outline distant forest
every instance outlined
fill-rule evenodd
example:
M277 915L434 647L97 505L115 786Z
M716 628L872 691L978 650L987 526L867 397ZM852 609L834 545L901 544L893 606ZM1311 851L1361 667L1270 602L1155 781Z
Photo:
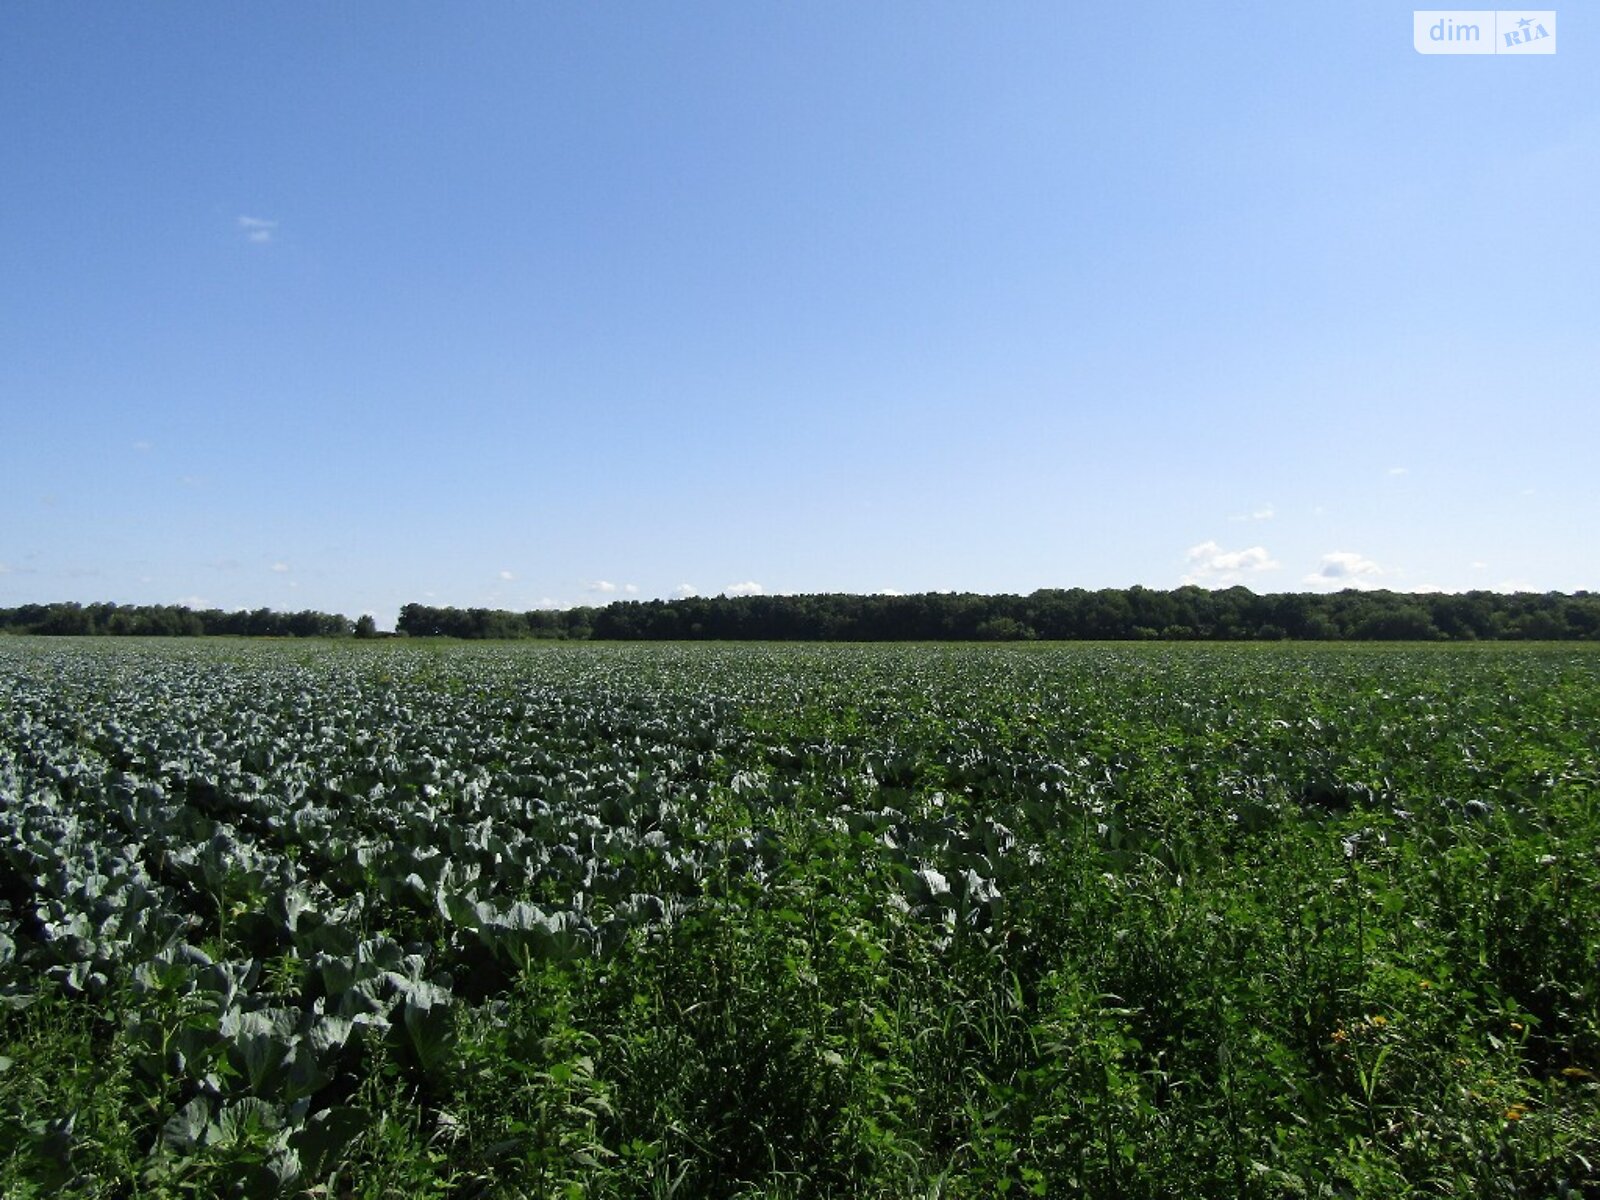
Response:
M1256 594L1242 587L1213 591L1191 586L1169 591L1134 588L1039 590L1027 596L936 593L900 596L836 594L696 598L668 601L622 601L602 607L520 613L483 609L432 608L414 604L402 608L396 632L412 636L472 638L583 638L599 640L952 641L1076 640L1600 640L1600 594L1416 593L1349 590L1333 594Z
M343 615L310 611L279 613L266 609L232 612L210 609L196 611L177 605L146 606L142 605L56 603L27 605L0 610L0 632L74 636L199 636L222 635L276 637L337 637L375 633L375 624L369 616L353 623Z
M1153 640L1600 640L1600 594L1405 593L1349 590L1333 594L1256 594L1245 588L1156 590L1139 588L1039 590L1027 596L933 593L902 596L837 594L690 598L670 601L619 601L606 606L522 612L404 605L398 616L397 636L475 639L877 641ZM0 609L0 632L50 635L336 637L379 637L373 618L314 612L192 610L182 606L57 603Z

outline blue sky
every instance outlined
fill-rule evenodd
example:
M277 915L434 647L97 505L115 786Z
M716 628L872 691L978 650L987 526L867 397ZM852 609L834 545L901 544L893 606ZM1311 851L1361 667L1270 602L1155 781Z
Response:
M6 4L0 10L0 400L7 463L0 523L0 605L60 599L371 611L387 626L402 602L529 608L681 593L972 590L1238 583L1269 592L1361 586L1571 590L1600 587L1600 221L1600 48L1589 12L1562 9L1555 56L1419 56L1409 9L1388 3L1087 6L1052 3L727 3Z

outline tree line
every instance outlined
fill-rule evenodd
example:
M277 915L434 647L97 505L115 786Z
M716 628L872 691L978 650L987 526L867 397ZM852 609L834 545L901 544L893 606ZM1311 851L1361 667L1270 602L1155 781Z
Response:
M1145 640L1600 640L1600 595L1589 593L1397 593L1385 591L1257 594L1244 587L1213 591L1191 586L1168 591L1133 587L1125 589L1045 589L1024 596L945 593L906 595L828 594L692 598L668 601L620 601L601 607L524 611L404 605L395 630L399 636L474 639L890 641ZM374 619L317 612L193 610L184 606L52 603L0 609L0 632L84 636L375 637Z
M518 613L505 610L437 608L408 603L401 611L396 632L406 635L469 638L553 638L614 640L935 641L1096 640L1600 640L1600 594L1406 593L1349 590L1331 594L1294 593L1256 594L1243 587L1214 591L1191 586L1168 591L1134 587L1123 589L1045 589L1026 596L939 592L904 596L836 594L690 598L670 601L617 601L604 607Z
M412 603L402 607L396 626L396 634L415 637L448 637L470 639L541 639L586 640L595 637L595 621L605 608L581 607L520 612L482 608L430 607Z
M113 603L70 603L32 604L0 610L0 631L45 635L84 636L144 636L167 637L229 635L271 637L338 637L375 634L375 623L370 616L353 623L344 615L310 611L280 613L263 608L252 611L227 612L215 609L193 610L183 605L120 605Z

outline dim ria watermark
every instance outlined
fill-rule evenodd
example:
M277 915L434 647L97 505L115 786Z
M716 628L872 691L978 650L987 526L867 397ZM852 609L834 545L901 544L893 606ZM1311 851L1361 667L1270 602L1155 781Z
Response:
M1419 10L1414 12L1414 47L1421 54L1554 54L1556 50L1556 12L1552 10Z

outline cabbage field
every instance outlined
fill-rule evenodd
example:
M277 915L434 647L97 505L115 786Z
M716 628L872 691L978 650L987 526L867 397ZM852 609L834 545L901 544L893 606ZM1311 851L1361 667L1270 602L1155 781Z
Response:
M24 1196L1089 1197L1600 1196L1600 650L1578 646L1028 645L1024 646L612 645L78 641L0 638L0 1195Z

